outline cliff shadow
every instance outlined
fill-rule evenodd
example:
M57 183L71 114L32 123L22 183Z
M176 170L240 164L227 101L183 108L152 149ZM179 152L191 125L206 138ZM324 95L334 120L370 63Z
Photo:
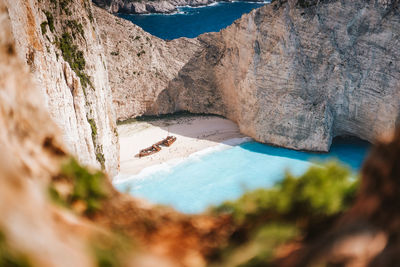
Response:
M200 45L187 62L183 65L174 78L170 80L163 90L161 90L152 103L148 106L143 116L121 123L138 122L146 122L154 126L162 129L172 135L178 135L203 140L220 143L233 138L244 137L240 132L238 126L233 122L221 116L227 112L223 97L215 74L214 67L219 64L221 59L224 55L225 48L223 44L215 40L214 34L205 34L198 38Z

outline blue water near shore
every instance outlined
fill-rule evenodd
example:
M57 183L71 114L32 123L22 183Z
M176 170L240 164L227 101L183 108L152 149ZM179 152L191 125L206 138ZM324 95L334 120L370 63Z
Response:
M200 7L183 7L179 8L179 12L175 14L161 14L135 15L119 14L120 17L131 21L135 24L141 27L146 31L160 38L170 40L182 37L187 37L192 38L206 32L217 32L231 24L245 13L249 13L253 9L260 7L266 3L238 2L234 2L230 3L226 2L222 2L210 6Z
M270 187L283 178L285 171L289 171L296 175L302 174L313 164L314 160L321 161L332 159L336 159L347 165L356 173L360 168L370 146L369 143L356 139L335 139L329 153L320 154L296 151L267 145L255 142L248 142L223 150L213 152L200 157L193 158L165 170L152 173L146 176L129 180L115 185L121 191L128 191L135 196L147 199L153 203L170 205L181 212L190 213L196 213L204 211L211 205L217 205L226 200L235 199L239 197L247 190L255 189L261 187Z

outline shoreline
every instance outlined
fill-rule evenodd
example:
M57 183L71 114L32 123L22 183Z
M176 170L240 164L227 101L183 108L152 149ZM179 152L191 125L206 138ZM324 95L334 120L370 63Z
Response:
M237 0L229 0L231 1L223 0L218 0L211 3L206 4L194 5L187 5L189 4L183 5L179 5L175 6L177 10L176 12L168 13L147 13L148 15L153 14L164 14L169 15L169 14L173 15L174 14L179 13L179 8L200 8L213 6L217 5L221 3L233 3L242 2L249 3L268 4L272 2L270 1L263 1L265 0L255 1ZM135 14L138 15L142 15L140 14Z
M229 139L222 143L214 146L211 146L195 152L185 157L172 159L168 161L146 167L136 174L131 175L127 174L120 173L116 176L112 182L115 185L121 184L133 180L140 179L144 179L145 177L157 172L164 170L168 170L184 162L189 162L187 161L195 160L199 158L214 152L220 151L231 148L232 146L236 146L246 142L255 141L250 137L243 137L241 138L237 138Z
M197 3L193 1L187 1L184 3L177 1L174 5L172 2L170 6L163 5L162 1L157 2L149 1L138 2L130 3L122 3L117 5L112 3L108 6L104 5L101 0L95 1L94 2L97 6L106 10L112 14L116 15L120 14L129 15L152 15L156 14L163 15L173 15L179 13L179 8L189 7L190 8L199 8L211 6L216 5L220 3L232 3L239 2L267 4L272 2L271 1L261 0L248 0L250 1L242 0L210 0L209 2L199 1Z
M113 183L119 183L124 180L130 179L129 177L136 177L145 176L152 172L161 168L174 166L193 157L206 154L221 149L225 149L253 139L241 134L236 124L227 119L218 116L204 115L185 115L171 118L154 119L147 121L139 121L118 125L118 131L120 138L120 160L121 164L119 174L113 178ZM149 146L150 146L169 135L177 136L177 140L169 147L163 147L161 151L152 155L140 158L134 156L139 152L139 150Z

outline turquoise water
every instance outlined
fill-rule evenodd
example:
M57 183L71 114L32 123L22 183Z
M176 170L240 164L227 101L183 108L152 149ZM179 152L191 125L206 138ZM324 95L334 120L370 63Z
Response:
M309 153L280 148L254 142L248 142L228 149L210 153L198 158L190 159L165 171L160 171L115 185L121 191L129 191L132 195L145 198L154 203L170 205L181 212L190 213L197 213L205 210L208 206L219 204L226 200L239 198L246 190L255 189L261 187L270 187L283 178L284 172L288 170L297 175L302 174L311 165L313 160L325 160L335 158L347 165L355 172L359 170L369 148L369 143L356 139L335 139L330 152L326 154Z
M260 7L265 3L234 2L232 3L228 3L224 2L209 6L195 8L189 7L182 7L177 14L166 15L162 14L138 15L133 15L119 14L119 16L131 21L141 27L146 31L160 38L170 40L182 37L187 37L192 38L206 32L217 32L231 24L245 13L249 13L253 9Z

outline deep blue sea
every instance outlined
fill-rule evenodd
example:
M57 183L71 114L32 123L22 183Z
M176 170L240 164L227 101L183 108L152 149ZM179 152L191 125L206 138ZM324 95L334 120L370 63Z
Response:
M170 205L181 212L190 213L196 213L204 211L211 205L217 205L226 200L236 199L247 190L255 189L261 187L270 187L283 178L285 171L289 171L296 175L302 175L315 161L322 161L332 159L337 159L353 170L355 174L358 172L370 146L369 143L356 139L335 139L329 153L320 154L296 151L267 145L255 142L248 142L223 150L217 151L197 157L192 157L185 161L172 167L164 166L162 170L156 171L146 175L138 175L127 181L115 185L121 191L130 193L135 196L147 199L153 203Z
M183 7L179 8L179 12L175 14L167 14L131 15L119 14L119 16L128 20L141 27L146 31L160 38L170 40L182 37L187 37L192 38L206 32L217 32L233 23L237 19L241 17L244 13L248 13L255 8L261 7L265 3L237 2L224 2L209 6L192 8L194 7Z

